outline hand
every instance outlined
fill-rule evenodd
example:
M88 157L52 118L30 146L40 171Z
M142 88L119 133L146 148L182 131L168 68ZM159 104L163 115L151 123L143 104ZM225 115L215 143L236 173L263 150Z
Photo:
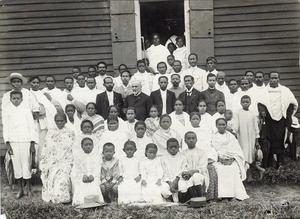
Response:
M161 179L158 179L156 183L156 185L161 186L162 184L161 183Z
M147 182L144 180L143 179L141 183L143 187L146 187L147 186Z
M141 179L141 175L140 175L134 179L137 184Z
M53 100L52 99L52 98L48 93L44 93L44 94L49 101Z
M94 181L94 179L93 175L89 175L91 176L88 176L88 181L90 182Z
M13 155L13 151L11 146L10 143L11 142L6 142L7 150L9 155Z
M82 181L85 183L89 182L88 181L88 176L87 175L83 175L83 177Z
M36 142L32 141L30 143L30 153L36 153L35 147L35 143Z
M118 179L118 184L119 184L123 181L123 177L121 175Z
M70 93L69 95L68 93L67 98L69 101L73 101L74 99L72 95Z
M39 116L39 112L32 112L32 113L34 120L37 120Z

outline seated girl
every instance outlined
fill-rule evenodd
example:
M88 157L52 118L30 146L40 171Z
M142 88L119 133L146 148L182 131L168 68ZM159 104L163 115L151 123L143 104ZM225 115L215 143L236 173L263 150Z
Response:
M215 127L215 123L218 118L225 118L225 116L224 116L226 108L225 101L221 100L218 100L215 105L216 105L216 109L217 111L213 116L212 114L213 125L212 123L213 127L213 129L216 133L217 132L217 128Z
M206 104L205 100L200 100L198 105L198 109L201 116L201 120L200 125L202 128L212 130L213 132L214 126L214 125L212 117L209 113L206 112L207 108L207 104Z
M124 131L127 128L125 123L123 119L120 117L119 116L119 111L117 106L114 105L110 105L112 106L109 106L109 113L108 117L109 116L117 117L118 119L119 124L119 128ZM105 130L108 130L107 120L105 120L104 125L105 126Z
M84 199L86 196L93 195L97 196L99 198L98 202L103 202L103 198L101 194L100 187L100 177L101 159L97 151L93 150L94 148L94 144L92 139L88 137L82 139L81 144L81 150L74 158L74 162L72 170L72 184L74 185L73 190L74 188L73 195L73 200L72 205L79 205L84 204Z
M75 136L73 131L65 127L67 119L65 114L59 113L61 114L56 114L54 118L57 128L48 130L45 141L45 144L42 151L40 163L41 174L41 178L43 183L42 192L42 199L47 202L60 203L67 203L71 201L71 182L70 177L71 167L73 159L72 152L72 147Z
M72 104L67 104L65 108L65 112L67 116L67 120L66 127L74 131L76 135L77 134L80 133L80 124L81 122L80 117L77 112L75 106Z
M155 131L157 131L159 128L159 123L158 110L156 106L154 104L150 109L149 115L151 116L145 120L146 128L147 128L146 131L147 136L152 137Z
M135 132L134 134L134 128L137 121L135 118L136 116L136 112L134 107L128 107L126 110L126 118L127 120L125 121L126 127L126 129L125 129L128 139L130 139L134 136Z
M127 141L124 145L123 151L125 152L126 156L126 157L120 159L119 162L119 174L120 174L118 190L118 203L123 203L125 204L133 202L139 202L141 199L141 177L139 169L139 158L135 157L134 154L136 151L136 144L132 141Z

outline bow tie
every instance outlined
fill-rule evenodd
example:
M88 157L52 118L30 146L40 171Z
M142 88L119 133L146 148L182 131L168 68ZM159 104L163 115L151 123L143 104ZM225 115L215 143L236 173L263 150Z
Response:
M190 91L191 92L187 91L186 90L187 96L191 96L192 92Z

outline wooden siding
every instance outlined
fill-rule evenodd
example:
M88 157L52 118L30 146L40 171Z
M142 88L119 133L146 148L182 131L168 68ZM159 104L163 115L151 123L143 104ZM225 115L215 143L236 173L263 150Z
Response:
M293 92L300 104L300 71L299 67L300 33L300 5L298 0L240 0L234 1L214 0L214 31L215 55L218 61L219 68L223 70L231 77L242 76L246 70L260 71L267 73L273 70L281 72L281 83L289 87Z
M112 57L111 36L110 13L110 4L109 0L47 0L43 1L39 0L2 0L0 4L0 98L10 87L5 82L4 78L8 76L11 72L19 72L27 77L31 75L39 75L43 81L45 75L52 74L56 76L60 88L64 77L71 74L72 67L76 66L80 66L83 72L87 72L87 66L95 64L100 61L107 61L109 70L112 72ZM0 119L0 140L1 148L3 148L2 123Z

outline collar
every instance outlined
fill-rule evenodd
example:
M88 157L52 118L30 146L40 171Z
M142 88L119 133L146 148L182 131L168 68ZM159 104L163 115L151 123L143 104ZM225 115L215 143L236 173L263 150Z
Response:
M189 93L191 93L193 89L193 87L191 87L188 91L187 87L185 91Z
M166 93L167 91L167 89L164 91L160 89L161 94L162 93Z
M135 95L133 96L139 96L141 93L141 91Z
M112 94L113 92L114 91L110 91L106 90L106 93Z

